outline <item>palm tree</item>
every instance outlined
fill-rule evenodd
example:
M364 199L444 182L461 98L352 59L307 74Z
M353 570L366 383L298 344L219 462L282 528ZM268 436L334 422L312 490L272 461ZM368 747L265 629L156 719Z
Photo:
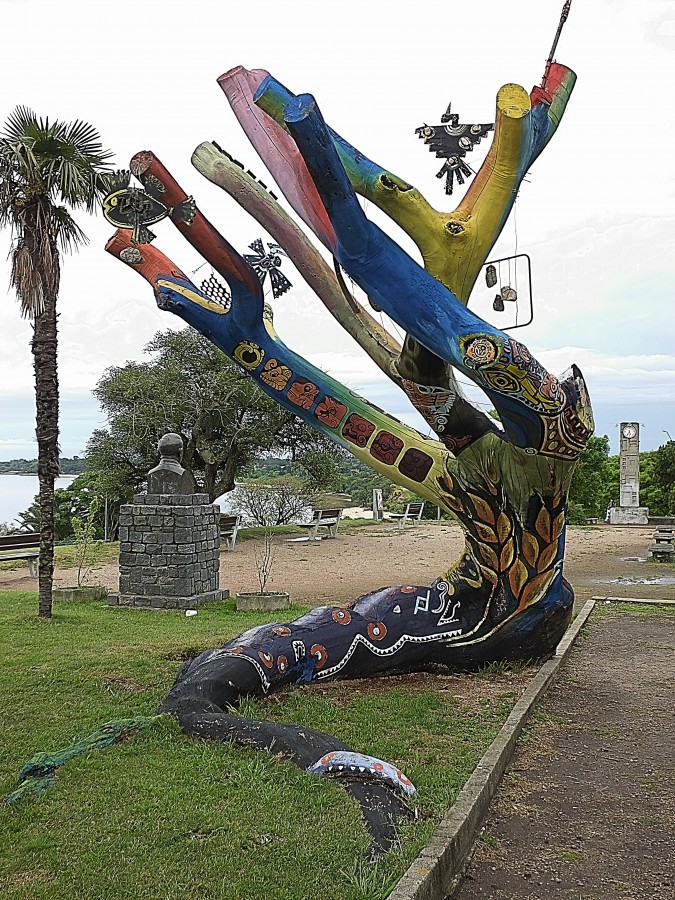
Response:
M13 111L0 135L0 227L10 227L12 236L10 282L21 304L21 313L33 321L32 353L34 358L40 511L39 616L51 617L54 547L54 480L59 473L59 401L57 367L57 303L60 281L60 251L72 251L87 242L87 237L71 216L70 209L95 210L98 191L111 154L103 149L96 129L84 122L66 123L39 118L28 108L20 106Z

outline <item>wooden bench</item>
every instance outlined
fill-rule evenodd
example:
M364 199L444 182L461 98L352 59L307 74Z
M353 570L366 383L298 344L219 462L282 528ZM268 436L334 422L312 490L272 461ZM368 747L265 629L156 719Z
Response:
M387 518L399 520L399 527L403 527L409 519L412 525L416 525L421 519L425 504L424 502L412 502L407 504L404 513L387 513Z
M292 523L298 527L304 528L308 530L308 536L305 538L288 539L292 541L322 540L322 536L318 533L320 528L327 529L326 538L335 538L337 533L343 510L343 508L332 508L330 509L319 509L313 510L311 521L303 523Z
M666 562L675 561L675 529L671 526L659 526L653 535L654 543L648 548L651 554L656 560Z
M24 559L28 561L29 572L32 577L38 577L38 564L40 536L36 531L29 533L21 533L12 535L0 536L0 563L9 560Z
M227 551L233 551L236 541L237 535L241 522L241 517L237 515L230 515L220 514L220 532L221 544L224 542Z

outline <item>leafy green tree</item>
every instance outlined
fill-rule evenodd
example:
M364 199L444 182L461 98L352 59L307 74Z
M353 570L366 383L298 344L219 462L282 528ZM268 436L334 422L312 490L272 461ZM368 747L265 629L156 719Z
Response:
M675 515L675 441L670 440L654 453L653 478L659 492L660 507L656 515Z
M193 472L201 489L211 500L234 489L235 481L261 457L273 453L287 458L289 464L300 463L318 480L332 469L325 452L336 453L326 440L263 394L246 373L205 338L192 329L158 332L145 349L152 359L109 369L100 380L94 392L108 417L108 428L95 430L87 446L87 469L96 475L102 493L125 501L141 488L149 470L157 463L157 442L163 434L172 431L182 435L184 446L183 464Z
M52 607L54 525L54 481L59 473L58 439L59 433L59 401L57 367L57 301L60 284L60 253L79 248L87 238L69 212L77 208L94 212L101 177L110 154L103 150L98 133L85 122L65 123L38 118L29 108L19 106L10 116L0 136L0 227L9 227L12 236L10 282L20 302L22 314L33 321L32 351L34 359L39 482L40 488L39 616L50 618Z
M601 437L596 436L589 439L587 446L580 454L579 461L573 475L569 493L570 521L582 522L588 517L604 517L611 495L609 455L609 439L606 435Z

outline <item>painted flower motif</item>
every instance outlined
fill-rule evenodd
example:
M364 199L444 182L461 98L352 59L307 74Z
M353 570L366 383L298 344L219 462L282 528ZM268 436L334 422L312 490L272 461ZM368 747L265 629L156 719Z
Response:
M135 247L127 247L120 252L120 257L125 263L134 265L143 263L144 259L140 251Z
M362 448L366 446L368 440L375 430L375 426L371 422L356 414L351 414L347 420L342 430L342 435L357 446Z
M258 655L263 663L267 668L271 668L274 662L274 658L272 654L266 651L258 651Z
M390 433L383 430L378 433L373 441L370 450L371 455L375 458L388 465L393 465L403 448L404 444L402 440Z
M408 585L404 585L399 589L404 593L414 593L417 591L417 587L415 586Z
M342 625L348 625L351 621L352 617L350 611L343 609L337 609L332 612L332 617L335 622Z
M328 655L325 646L318 644L314 644L310 649L310 655L315 656L316 660L316 669L322 669L326 662Z
M264 352L260 346L250 341L244 341L237 346L232 353L235 360L248 370L254 370L260 363L264 357Z
M313 383L299 380L293 383L287 393L287 396L290 401L302 408L307 410L311 408L320 390Z
M329 752L329 753L323 756L320 761L322 765L326 765L332 761L335 756L335 752Z
M398 463L398 468L402 475L410 479L419 483L423 482L428 474L433 464L433 458L417 448L408 448Z
M274 634L278 636L286 637L291 634L291 630L287 626L283 626L279 625L281 626L276 626L272 629Z
M326 396L322 402L318 404L314 412L315 417L320 420L323 424L331 428L337 428L344 418L347 412L347 407L333 398Z
M287 367L278 363L277 359L270 359L265 365L263 370L260 376L262 381L275 390L280 391L284 389L292 376L292 371Z
M467 343L465 353L468 362L474 366L481 366L488 365L496 359L498 354L498 349L496 343L492 340L484 336L480 336L472 339Z
M284 674L287 670L288 666L287 658L281 654L277 659L277 669L280 674Z
M370 639L374 641L382 640L386 636L387 632L386 626L382 623L370 623L367 627L367 632Z
M411 781L407 778L401 770L397 770L396 774L398 779L400 780L402 784L407 785L412 785Z

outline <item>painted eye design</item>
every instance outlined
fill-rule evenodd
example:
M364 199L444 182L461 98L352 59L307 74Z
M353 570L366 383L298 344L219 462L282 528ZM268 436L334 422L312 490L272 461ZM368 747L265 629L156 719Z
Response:
M372 640L377 641L382 640L386 636L387 632L386 626L382 623L370 623L367 628L368 635Z
M233 352L233 358L245 368L249 370L255 369L263 359L265 354L261 347L253 342L249 341L244 341L237 346Z

